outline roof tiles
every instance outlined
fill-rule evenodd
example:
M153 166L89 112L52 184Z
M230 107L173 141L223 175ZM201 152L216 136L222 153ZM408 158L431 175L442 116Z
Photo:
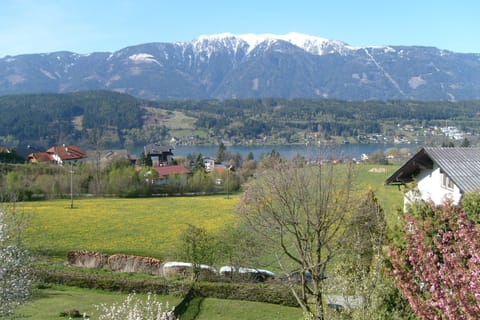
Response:
M447 175L463 192L471 192L480 190L480 148L451 148L425 147L419 151L386 180L386 184L403 184L413 181L414 177L423 166L428 166L435 162L440 167L441 171Z

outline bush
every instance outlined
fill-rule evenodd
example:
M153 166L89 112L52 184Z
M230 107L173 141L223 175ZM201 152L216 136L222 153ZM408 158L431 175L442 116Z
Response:
M68 317L69 319L74 318L84 318L87 316L82 315L79 310L75 309L69 309L71 310L67 310L60 313L60 317Z
M175 320L176 318L173 311L163 311L169 308L168 303L165 307L161 302L158 301L156 297L149 293L146 300L143 300L136 298L135 294L130 294L122 303L114 303L110 305L102 304L96 307L101 314L98 318L100 320L108 320L112 319L119 320Z
M188 289L185 289L180 286L176 286L160 279L128 279L112 276L99 275L76 272L70 272L51 270L37 270L35 272L36 277L41 281L48 283L54 283L72 286L110 291L136 292L141 293L170 294L185 294Z
M249 301L275 304L294 307L298 307L298 303L288 288L280 284L271 283L267 284L249 283L235 283L213 282L196 282L193 287L196 295L206 297L222 299L242 300Z
M31 258L27 250L20 246L20 239L15 239L19 235L15 229L22 226L14 221L17 217L12 218L11 216L7 217L3 211L0 211L0 318L4 319L10 316L15 312L16 308L27 301L31 293L31 288L34 280L32 276L30 266ZM17 215L14 211L13 215Z

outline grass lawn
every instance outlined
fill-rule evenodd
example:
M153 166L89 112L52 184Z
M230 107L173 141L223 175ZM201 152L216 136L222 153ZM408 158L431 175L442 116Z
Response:
M202 301L200 312L196 320L248 320L252 319L259 320L303 320L301 308L296 308L276 305L263 303L242 301L225 300L208 298Z
M355 167L355 179L356 189L365 191L369 189L374 191L380 204L388 215L393 213L399 209L403 208L403 192L394 186L385 186L384 184L385 180L397 170L399 166L387 165L359 165Z
M81 313L85 313L95 319L96 310L94 306L99 305L103 303L108 304L121 302L127 297L126 293L109 292L71 287L55 285L47 289L36 289L32 300L18 309L15 315L20 319L44 320L61 319L69 319L60 317L60 313L72 309L76 309ZM164 296L158 295L157 299L163 303L168 303L171 308L180 302L183 297L171 296ZM138 294L139 298L146 296Z
M68 310L75 309L90 316L92 319L96 319L97 312L94 305L117 303L124 300L128 294L124 293L109 292L56 285L46 289L37 289L33 299L18 309L15 315L20 319L44 320L59 319L69 319L60 317L60 313ZM301 309L297 308L254 302L207 298L202 301L200 313L196 319L201 320L230 320L247 320L251 319L262 320L298 320L302 319L302 314ZM166 296L158 295L157 299L163 303L168 303L170 309L180 302L182 298L178 296ZM138 294L139 298L146 296Z

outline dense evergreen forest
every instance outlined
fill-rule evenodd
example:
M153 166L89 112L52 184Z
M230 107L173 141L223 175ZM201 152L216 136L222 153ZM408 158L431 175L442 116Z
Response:
M391 101L346 101L323 99L280 99L276 98L161 102L142 100L120 93L105 91L86 91L66 94L37 94L0 96L0 146L9 147L32 145L43 148L56 144L77 144L86 148L103 147L122 147L153 142L168 143L174 138L176 142L214 144L221 140L228 140L234 143L304 143L307 138L313 135L322 139L331 140L336 137L359 142L359 137L374 134L393 136L398 134L397 128L406 125L422 128L447 125L455 126L472 134L477 133L480 116L480 101L445 102Z

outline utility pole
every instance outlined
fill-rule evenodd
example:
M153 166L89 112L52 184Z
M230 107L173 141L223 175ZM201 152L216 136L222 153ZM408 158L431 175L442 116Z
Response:
M70 197L71 201L70 208L73 209L73 164L74 163L70 162Z
M233 166L231 165L229 165L227 169L226 175L227 174L226 178L227 188L226 187L227 191L227 199L230 199L229 192L229 186L230 188L229 181L230 175L233 170Z
M227 174L226 179L227 187L226 185L227 189L227 199L229 199L229 178L230 172L228 169L226 173Z

